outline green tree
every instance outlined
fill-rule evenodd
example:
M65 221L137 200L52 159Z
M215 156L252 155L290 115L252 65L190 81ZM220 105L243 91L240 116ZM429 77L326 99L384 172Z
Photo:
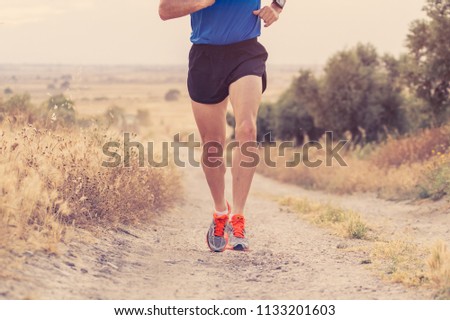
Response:
M76 116L74 106L74 102L66 97L62 94L60 94L50 98L47 102L47 108L49 112L51 119L54 121L62 120L64 122L68 124L73 124L76 120Z
M3 103L0 103L0 118L4 119L9 118L13 122L22 123L26 123L30 124L34 122L38 117L39 113L35 106L32 105L30 96L27 92L23 94L16 94Z
M263 103L260 107L257 119L257 141L261 142L262 141L269 142L275 138L275 128L274 107L271 103Z
M316 110L321 103L319 84L310 70L300 70L299 76L295 78L290 87L280 98L276 104L275 114L276 112L276 138L284 140L290 140L295 139L296 145L302 145L305 139L305 135L308 134L310 139L317 139L317 131L315 127L314 119L310 112L312 110Z
M356 144L380 140L389 132L402 130L403 126L401 86L397 80L399 66L394 57L386 56L381 59L372 45L359 44L354 48L339 52L330 58L325 68L322 90L322 103L317 104L316 108L310 110L320 126L333 130L336 135L341 137L347 132L351 133L352 141Z
M228 111L226 115L226 119L227 125L231 127L232 129L232 133L230 137L231 139L235 139L235 131L236 121L234 115L230 112Z
M427 15L426 19L417 20L412 23L407 39L407 46L409 50L408 63L405 73L405 77L408 81L410 86L416 93L418 97L426 101L432 118L432 125L437 126L442 125L447 119L450 102L449 96L450 80L450 0L427 0L424 10Z
M15 115L28 113L32 111L33 107L31 103L31 99L29 94L27 93L23 93L25 94L18 94L14 95L9 99L5 102L4 107L3 107L5 111L12 115Z

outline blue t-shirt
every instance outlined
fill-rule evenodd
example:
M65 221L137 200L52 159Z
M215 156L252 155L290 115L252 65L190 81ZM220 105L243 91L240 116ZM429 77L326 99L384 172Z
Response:
M261 8L261 0L216 0L214 5L191 14L191 25L192 27L191 42L195 44L206 44L221 45L235 43L257 37L261 34L261 22L259 18L253 14L253 11Z

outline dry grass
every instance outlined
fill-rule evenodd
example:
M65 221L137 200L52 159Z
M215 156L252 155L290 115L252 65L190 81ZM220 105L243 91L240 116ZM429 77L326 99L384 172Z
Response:
M371 259L375 267L382 272L383 277L391 281L408 285L420 285L427 282L426 269L426 261L427 250L424 249L410 240L390 240L392 241L380 242L376 242L371 251Z
M298 199L290 197L280 199L280 204L289 208L300 214L309 221L317 225L326 227L332 229L338 234L347 238L358 239L367 239L369 228L365 222L361 218L359 214L353 211L347 210L327 204L323 204L311 201L307 199Z
M2 179L0 190L0 249L20 251L29 248L55 251L59 241L63 240L68 226L74 226L89 229L100 226L113 228L119 224L131 224L148 221L154 213L171 206L177 197L179 186L179 177L173 168L137 168L136 163L130 168L105 168L101 166L106 157L102 154L102 143L111 140L119 140L115 134L94 128L60 127L56 130L38 129L32 126L23 127L18 123L5 119L0 132L0 175Z
M438 288L437 298L450 299L450 252L444 242L438 242L432 249L431 254L428 260L429 274L429 278L436 288Z
M416 162L423 162L432 158L437 153L445 153L450 146L450 126L446 126L441 128L427 129L408 137L398 139L390 138L380 147L373 154L370 159L372 163L379 167L398 167L403 164L408 164Z
M284 164L285 157L278 159L276 168L269 168L263 165L258 168L259 172L272 178L285 182L297 184L308 189L317 189L339 194L346 194L370 192L375 193L383 198L400 200L414 198L418 193L417 188L420 178L417 173L421 166L415 164L411 165L405 165L395 169L387 169L379 168L371 164L364 160L358 159L356 155L348 153L345 159L348 163L348 167L331 167L309 168L303 165L300 165L293 168L286 168ZM290 160L290 155L286 157Z
M394 282L415 286L424 285L436 290L435 298L442 299L450 299L450 252L444 242L437 242L431 249L417 244L413 241L409 239L407 240L395 240L376 243L371 251L371 257L374 264L377 269L382 271L383 277Z
M301 164L291 168L286 168L286 162L293 159L293 153L300 150L287 150L283 157L277 155L274 149L270 158L276 162L276 168L270 168L262 164L258 169L260 173L284 182L297 184L309 189L318 189L340 194L348 194L364 192L374 193L385 199L400 200L430 197L434 199L439 199L450 191L450 150L449 146L450 136L450 127L424 131L416 136L399 140L390 140L385 144L378 146L372 146L373 150L369 152L365 150L348 150L341 155L349 166L345 167L337 166L327 167L323 165L318 168L310 168ZM315 151L310 156L312 160L325 160L324 151ZM419 141L418 146L414 146L415 140ZM401 160L404 155L405 159Z
M425 198L430 197L434 200L438 200L446 195L450 194L450 148L447 153L435 152L433 157L428 161L424 165L423 169L422 178L419 183L419 187L421 192L421 196Z

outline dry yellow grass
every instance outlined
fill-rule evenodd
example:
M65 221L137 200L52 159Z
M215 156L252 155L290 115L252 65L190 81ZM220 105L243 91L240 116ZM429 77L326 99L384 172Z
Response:
M347 238L360 239L367 239L369 228L365 222L361 218L359 214L353 211L347 210L327 204L323 204L311 201L307 199L302 199L287 197L280 200L280 204L289 208L300 214L309 221L317 225L326 227L332 229L338 234Z
M429 278L432 283L438 288L437 298L450 299L450 252L447 247L445 243L439 242L432 248L430 256L428 260L429 274Z
M391 281L408 285L420 285L427 282L426 265L427 250L418 245L411 240L397 240L388 241L375 243L371 251L371 260L373 261L375 268L381 271L383 277Z
M300 164L292 168L286 168L286 162L293 159L293 152L299 152L299 150L286 150L285 155L281 157L276 155L274 149L270 158L276 162L276 168L270 168L263 164L258 168L259 172L267 176L286 182L297 184L310 189L318 189L340 194L348 194L362 192L372 192L385 199L397 200L412 199L420 197L430 197L434 199L439 199L450 192L450 150L448 138L444 133L450 131L449 126L431 131L425 131L414 137L405 138L398 141L392 139L380 146L373 146L374 150L370 152L363 150L346 150L342 155L348 166L344 167L339 166L327 167L323 165L318 168L310 168ZM311 152L310 158L324 160L324 150ZM416 147L412 147L416 139L422 142ZM383 161L385 154L393 154ZM415 152L423 154L414 156ZM405 156L405 160L398 159ZM437 140L432 143L433 137ZM396 146L400 149L395 151Z
M424 164L424 171L419 186L421 193L422 197L430 197L435 200L439 200L446 195L450 194L450 149L448 152L444 153L433 151L433 157Z
M67 226L83 227L88 229L99 226L113 227L119 224L130 224L148 221L154 212L171 206L179 193L179 177L174 168L137 168L136 163L130 168L105 168L100 165L106 159L102 152L103 142L119 139L116 134L93 127L84 129L71 126L54 130L40 129L13 122L7 117L2 124L0 147L0 174L2 181L0 192L0 249L20 251L29 248L56 251L57 243L64 238Z
M371 162L380 167L397 167L406 163L423 162L431 158L437 153L445 153L448 149L450 145L450 126L448 125L440 128L427 129L418 132L411 136L395 139L391 137L378 148L370 158Z
M435 298L442 299L450 299L450 252L444 242L439 242L430 248L416 243L410 239L397 240L388 241L375 243L371 251L371 257L376 268L382 272L382 276L391 281L415 286L424 285L436 290Z

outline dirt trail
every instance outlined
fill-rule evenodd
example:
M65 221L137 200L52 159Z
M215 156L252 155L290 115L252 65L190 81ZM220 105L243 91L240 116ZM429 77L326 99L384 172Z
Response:
M450 204L448 200L442 200L438 202L434 202L427 200L421 205L416 201L391 201L380 199L371 194L338 195L319 191L307 190L300 188L294 189L291 185L273 182L270 178L259 177L260 184L264 186L273 186L262 192L259 196L271 196L284 197L291 196L305 198L315 202L327 203L344 208L356 211L368 222L370 226L376 229L377 233L382 239L397 238L401 235L417 240L420 244L432 244L438 241L445 241L450 244Z
M152 226L102 233L101 239L91 240L82 230L69 247L63 248L60 256L50 256L40 253L35 255L29 254L22 269L17 271L14 279L0 280L0 298L67 299L429 299L432 293L423 289L416 289L381 281L362 261L368 258L364 252L350 252L337 248L337 244L359 245L358 240L344 240L332 235L326 230L315 227L302 220L297 214L281 211L277 203L269 198L281 195L306 196L319 200L327 200L323 194L307 191L295 186L282 184L260 176L256 176L248 208L248 233L251 240L251 251L247 253L228 251L221 254L209 253L205 243L205 232L210 223L211 205L201 169L188 168L183 170L188 194L185 201L175 210L156 217ZM360 199L352 204L357 209L365 209L376 204ZM338 197L347 207L351 204L346 197ZM378 201L376 210L383 211Z

